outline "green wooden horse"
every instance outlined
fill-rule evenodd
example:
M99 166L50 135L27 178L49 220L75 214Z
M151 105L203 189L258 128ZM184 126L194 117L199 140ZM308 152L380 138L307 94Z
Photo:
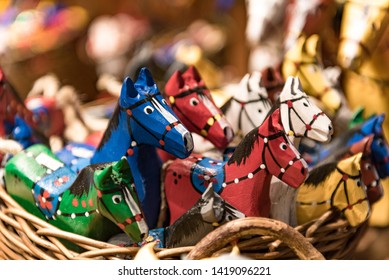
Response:
M17 154L8 161L5 167L5 182L8 193L27 211L47 221L51 224L63 230L96 239L106 241L113 235L123 230L135 242L141 241L147 234L148 228L143 215L135 188L132 173L125 157L116 162L91 165L84 168L78 175L67 167L44 145L36 144Z

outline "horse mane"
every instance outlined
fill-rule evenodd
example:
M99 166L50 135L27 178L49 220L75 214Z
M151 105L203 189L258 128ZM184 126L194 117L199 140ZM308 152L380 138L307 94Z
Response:
M280 98L277 98L273 104L271 108L268 112L265 118L266 119L278 109L280 108L280 104L281 104Z
M245 164L246 159L251 153L254 147L254 144L258 142L258 138L259 133L258 131L258 127L256 127L246 135L236 148L234 152L228 161L228 165L235 163L239 166L242 162Z
M165 236L166 240L166 246L170 248L180 246L183 244L179 243L187 239L192 239L197 238L197 236L203 232L205 227L210 227L211 225L203 221L200 211L202 200L201 198L193 207L178 219L171 225L166 228Z
M119 120L120 107L118 103L111 118L109 122L106 130L101 141L100 142L96 150L99 151L111 137L112 131L116 130L118 128Z
M311 185L316 186L325 181L334 170L336 170L336 169L338 162L330 162L312 169L309 173L308 177L303 184L307 184Z
M94 173L96 170L100 170L104 169L108 165L112 163L98 163L100 164L95 164L87 166L81 170L76 179L70 187L69 190L71 194L77 197L81 197L83 194L88 195L94 179Z

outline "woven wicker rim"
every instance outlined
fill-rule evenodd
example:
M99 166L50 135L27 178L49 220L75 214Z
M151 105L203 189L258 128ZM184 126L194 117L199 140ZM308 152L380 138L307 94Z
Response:
M329 211L318 219L293 229L287 225L278 221L262 218L247 218L243 220L232 221L210 233L195 246L166 249L155 249L157 257L161 259L179 259L186 255L190 258L198 259L218 256L222 254L231 252L234 244L238 247L241 254L254 259L294 259L298 258L319 259L323 258L330 259L341 259L350 258L354 250L367 227L367 223L353 229L345 220L339 218L336 213ZM72 259L111 259L115 260L128 259L133 259L140 249L135 247L121 247L63 231L36 217L27 212L16 202L10 197L2 185L0 185L0 259L39 259L50 260L57 259L61 260ZM79 253L68 249L60 242L59 238L67 240L85 249L85 252ZM288 244L290 237L300 240L299 246ZM302 257L302 251L311 255ZM280 234L280 229L287 232Z

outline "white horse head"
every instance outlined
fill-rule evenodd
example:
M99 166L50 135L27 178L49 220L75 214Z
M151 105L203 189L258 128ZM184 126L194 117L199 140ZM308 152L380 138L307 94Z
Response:
M285 130L289 136L300 137L306 137L319 142L326 142L330 140L333 133L333 129L331 120L312 102L309 99L306 93L302 90L300 82L297 77L289 76L287 79L279 98L280 106L281 120Z

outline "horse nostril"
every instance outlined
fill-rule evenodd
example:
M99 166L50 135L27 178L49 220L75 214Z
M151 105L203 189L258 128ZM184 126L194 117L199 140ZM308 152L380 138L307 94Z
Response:
M301 169L301 173L304 175L306 171L306 170L303 166Z
M332 130L332 126L330 124L329 127L328 127L330 131Z
M144 239L145 235L145 233L142 233L140 236L142 240Z
M233 136L234 138L234 133L231 127L225 127L223 130L224 134L228 140L232 140Z
M183 137L184 144L186 148L188 151L192 151L194 146L192 137L190 133L188 132L186 132Z

